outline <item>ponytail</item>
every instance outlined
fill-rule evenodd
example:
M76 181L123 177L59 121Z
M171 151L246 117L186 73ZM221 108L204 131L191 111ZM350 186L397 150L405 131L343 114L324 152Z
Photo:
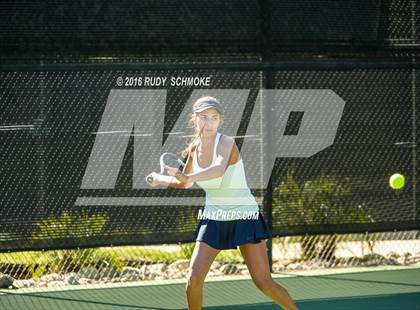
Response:
M193 112L192 114L191 112L190 117L187 128L194 128L194 134L190 141L187 143L188 145L185 149L181 151L181 156L185 159L192 150L195 144L195 143L199 138L199 132L196 127L195 124L195 116Z

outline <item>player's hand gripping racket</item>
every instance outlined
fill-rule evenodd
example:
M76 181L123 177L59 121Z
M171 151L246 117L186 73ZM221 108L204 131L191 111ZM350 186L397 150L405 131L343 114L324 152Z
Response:
M165 175L166 168L164 167L168 166L174 168L176 168L182 172L185 164L184 163L181 158L180 158L176 155L175 154L166 152L167 153L163 153L160 157L160 175ZM150 175L146 177L146 182L151 185L153 184L154 180L153 176L151 175Z
M173 153L165 152L160 157L160 175L164 175L166 168L164 167L168 166L173 168L177 168L178 170L182 172L184 168L185 164L184 164L183 160ZM157 184L154 184L154 179L153 175L157 175L156 173L152 173L146 177L146 182L152 186ZM193 145L196 141L201 135L204 129L204 126L200 129L198 134L190 145Z

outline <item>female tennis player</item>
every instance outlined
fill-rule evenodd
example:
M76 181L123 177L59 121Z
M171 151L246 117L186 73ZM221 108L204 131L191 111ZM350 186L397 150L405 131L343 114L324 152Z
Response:
M239 248L252 278L257 287L277 304L288 310L298 309L285 288L273 281L270 273L266 245L266 240L272 236L261 214L257 203L246 183L243 163L238 149L233 138L219 133L218 128L223 120L223 110L219 101L213 97L203 97L194 102L189 124L195 131L195 138L184 151L183 155L188 157L183 172L175 168L167 167L169 175L165 176L154 172L149 175L153 177L152 186L164 185L176 188L187 188L192 186L194 182L206 191L206 198L204 211L195 233L196 244L191 258L186 288L187 301L189 310L197 310L202 308L203 290L204 281L214 259L221 250Z

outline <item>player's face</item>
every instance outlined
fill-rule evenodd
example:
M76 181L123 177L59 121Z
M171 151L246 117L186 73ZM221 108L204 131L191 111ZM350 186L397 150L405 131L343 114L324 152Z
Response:
M197 113L197 119L196 126L197 126L199 130L203 129L202 134L204 136L210 136L216 133L218 128L220 124L221 118L220 114L217 110L213 108L209 108L199 113Z

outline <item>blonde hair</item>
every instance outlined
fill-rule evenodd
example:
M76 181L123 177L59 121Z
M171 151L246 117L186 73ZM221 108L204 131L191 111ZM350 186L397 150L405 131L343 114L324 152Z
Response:
M194 129L194 133L190 141L186 143L189 145L182 151L181 156L185 158L189 153L192 149L194 145L194 143L199 137L199 131L197 127L195 122L196 116L194 112L193 112L189 114L189 118L187 126L187 128L192 128Z

